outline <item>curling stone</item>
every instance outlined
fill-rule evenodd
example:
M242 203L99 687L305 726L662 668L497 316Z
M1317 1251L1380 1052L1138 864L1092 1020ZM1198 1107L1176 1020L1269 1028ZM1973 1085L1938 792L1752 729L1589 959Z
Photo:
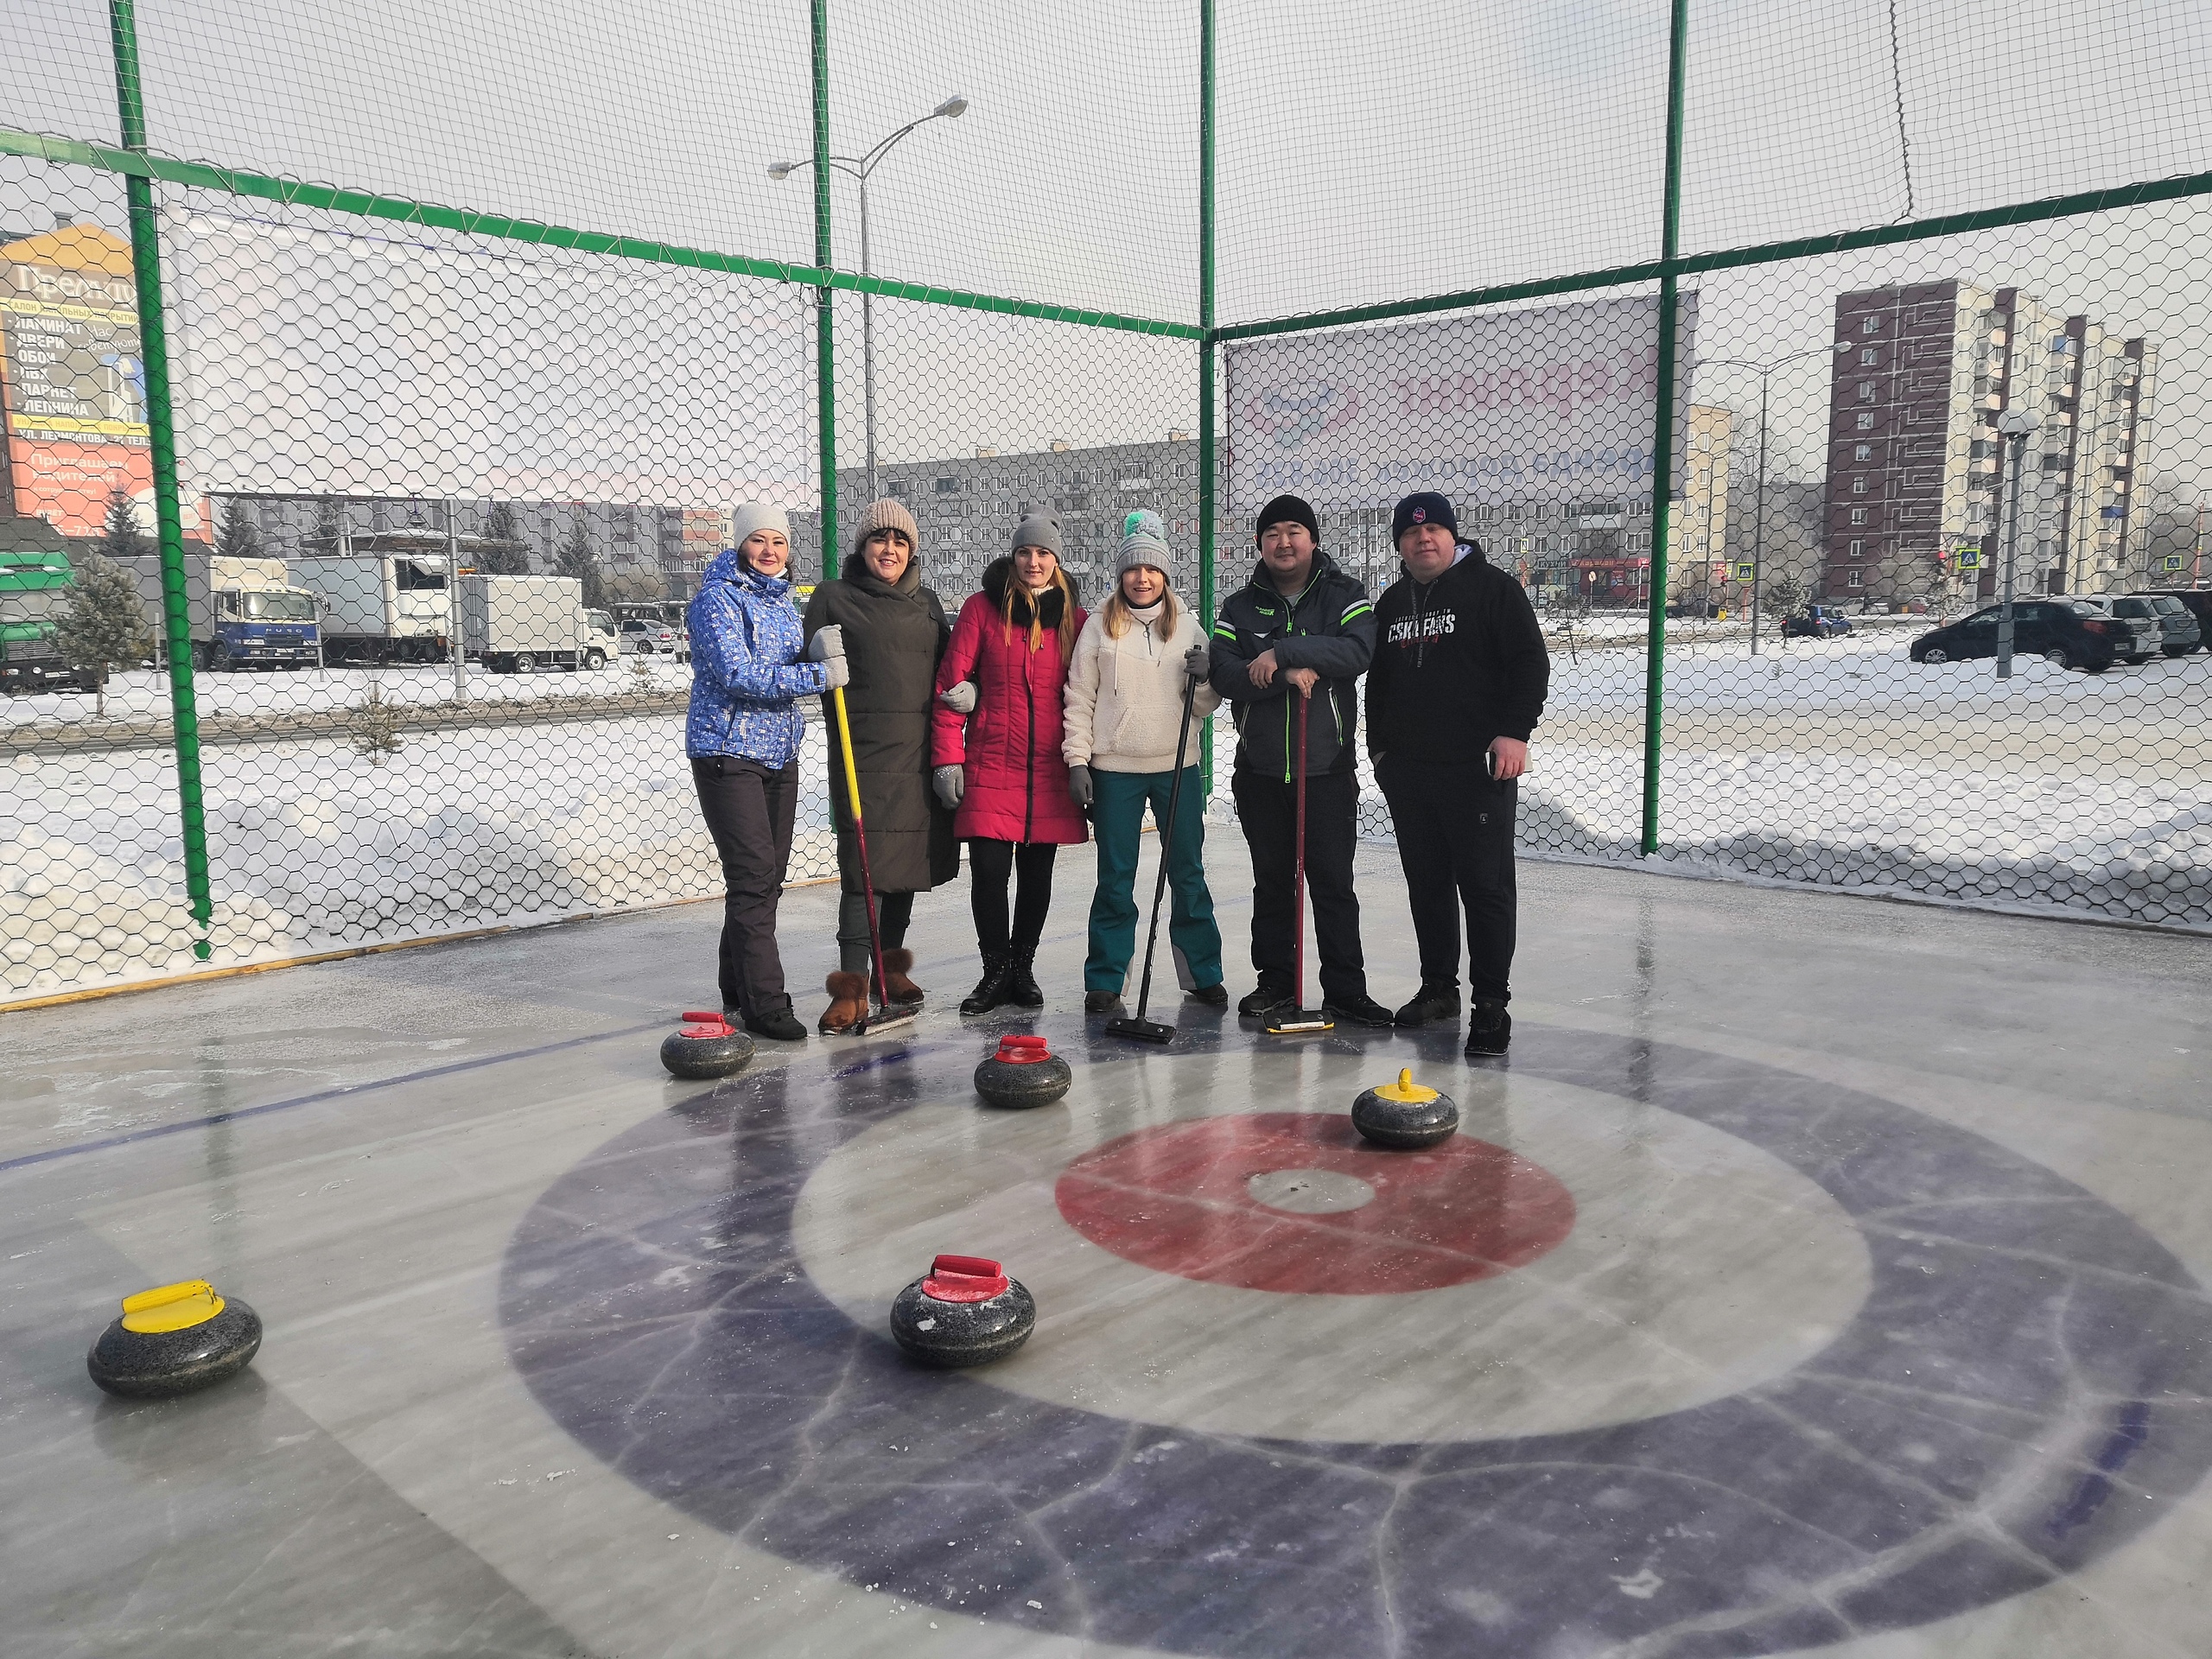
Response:
M912 1359L935 1368L961 1368L985 1363L1010 1355L1026 1342L1036 1325L1036 1306L1027 1287L1007 1277L995 1260L942 1254L935 1258L931 1274L910 1284L895 1299L891 1313L892 1332L899 1345Z
M166 1398L206 1389L242 1370L257 1353L263 1334L262 1320L245 1302L218 1294L207 1281L192 1280L148 1290L122 1300L122 1315L100 1334L87 1354L87 1368L92 1379L107 1393L131 1398Z
M685 1023L663 1040L659 1054L664 1068L677 1078L711 1079L729 1076L745 1068L754 1054L754 1042L746 1032L728 1025L721 1012L686 1012L681 1017Z
M975 1072L975 1086L979 1096L989 1106L1015 1109L1043 1106L1062 1098L1071 1086L1072 1072L1066 1060L1050 1053L1045 1037L1033 1035L1008 1035L1001 1038L997 1051L981 1063Z
M1410 1069L1403 1069L1395 1083L1364 1090L1356 1100L1351 1116L1360 1135L1378 1146L1395 1150L1421 1149L1439 1144L1455 1134L1460 1116L1453 1102L1438 1091L1413 1083Z

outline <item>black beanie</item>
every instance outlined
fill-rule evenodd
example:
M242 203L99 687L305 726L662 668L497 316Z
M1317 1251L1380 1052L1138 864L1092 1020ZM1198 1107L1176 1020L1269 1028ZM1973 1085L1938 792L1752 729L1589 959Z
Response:
M1391 537L1394 547L1407 530L1418 524L1427 523L1441 524L1457 537L1459 528L1455 514L1449 500L1440 493L1424 492L1408 496L1397 503L1393 513Z
M1295 523L1306 526L1318 547L1320 538L1317 518L1310 505L1300 497L1281 493L1269 501L1258 516L1255 526L1255 543L1270 526L1284 523Z

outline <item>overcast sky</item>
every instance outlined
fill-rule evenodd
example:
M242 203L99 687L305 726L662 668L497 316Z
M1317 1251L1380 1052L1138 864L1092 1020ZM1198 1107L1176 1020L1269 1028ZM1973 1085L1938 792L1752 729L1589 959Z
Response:
M810 185L765 171L810 144L806 7L672 1L617 8L574 0L394 0L304 8L293 0L140 0L149 125L158 149L277 173L778 258L811 257ZM1652 257L1659 246L1667 8L1662 0L1344 5L1339 0L1220 0L1218 318L1233 321ZM1894 65L1887 0L1694 0L1681 235L1687 249L1735 245L2212 168L2212 36L2199 3L1897 0ZM1039 9L1030 0L863 5L832 0L832 147L851 154L957 91L972 107L910 136L872 185L874 266L899 276L1194 321L1197 316L1198 36L1191 0ZM1705 279L1700 354L1765 357L1822 342L1840 288L1943 275L2031 288L2054 304L2158 340L2163 362L2154 454L2171 469L2207 470L2207 213L2190 205ZM892 305L878 308L879 423L887 454L1158 435L1196 419L1191 349ZM0 122L111 140L116 131L104 0L10 0L10 49L0 67ZM1816 466L1820 370L1777 380L1777 436L1783 464ZM13 162L0 171L0 224L55 188ZM838 263L858 264L856 197L836 180ZM841 430L858 441L857 361L840 385ZM1741 402L1756 384L1700 375L1696 396ZM570 311L557 327L602 333L588 313ZM74 184L92 208L113 193Z

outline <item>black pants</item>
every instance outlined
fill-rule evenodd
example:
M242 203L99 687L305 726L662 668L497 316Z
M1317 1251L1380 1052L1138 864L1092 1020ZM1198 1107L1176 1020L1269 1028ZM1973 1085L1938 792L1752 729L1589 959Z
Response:
M693 760L692 769L706 824L716 847L726 882L725 918L720 944L719 982L723 1008L757 1015L791 1007L776 938L777 913L788 866L799 785L798 762L779 769L741 757L717 756Z
M1387 756L1376 765L1376 779L1389 810L1408 892L1423 984L1458 985L1461 910L1465 913L1470 993L1477 1000L1507 1001L1516 940L1517 905L1513 861L1518 781L1493 782L1480 767L1432 766L1393 761Z
M1367 995L1357 904L1353 885L1353 862L1357 842L1357 779L1350 772L1309 777L1307 783L1305 868L1319 964L1319 982L1325 1001L1353 1001ZM1294 976L1296 785L1239 768L1232 775L1232 793L1251 856L1255 883L1251 926L1251 959L1262 982L1290 986Z
M855 891L841 894L836 935L842 972L874 973L865 895ZM910 925L914 897L912 891L889 893L877 891L874 894L877 925L886 952L901 948Z
M972 911L980 952L986 958L1035 952L1051 902L1051 880L1058 847L1052 843L1022 843L972 837L969 842ZM1010 929L1007 904L1009 880L1018 877Z

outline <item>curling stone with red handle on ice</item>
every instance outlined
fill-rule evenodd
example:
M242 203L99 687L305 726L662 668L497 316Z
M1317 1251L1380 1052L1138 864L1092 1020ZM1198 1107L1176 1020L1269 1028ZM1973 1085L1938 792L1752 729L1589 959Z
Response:
M997 1108L1017 1109L1046 1105L1062 1098L1069 1090L1072 1079L1071 1069L1065 1059L1051 1053L1044 1036L1016 1034L1001 1037L996 1051L979 1065L974 1077L976 1090L986 1103Z
M743 1069L754 1055L753 1039L744 1031L728 1024L723 1014L712 1011L690 1011L682 1014L683 1025L664 1039L659 1054L664 1068L677 1078L709 1079L730 1076Z
M890 1313L893 1338L909 1357L928 1366L950 1369L982 1364L1009 1356L1027 1341L1036 1324L1036 1306L1028 1289L1003 1273L1001 1263L991 1259L939 1254L930 1274L909 1284L895 1299Z

